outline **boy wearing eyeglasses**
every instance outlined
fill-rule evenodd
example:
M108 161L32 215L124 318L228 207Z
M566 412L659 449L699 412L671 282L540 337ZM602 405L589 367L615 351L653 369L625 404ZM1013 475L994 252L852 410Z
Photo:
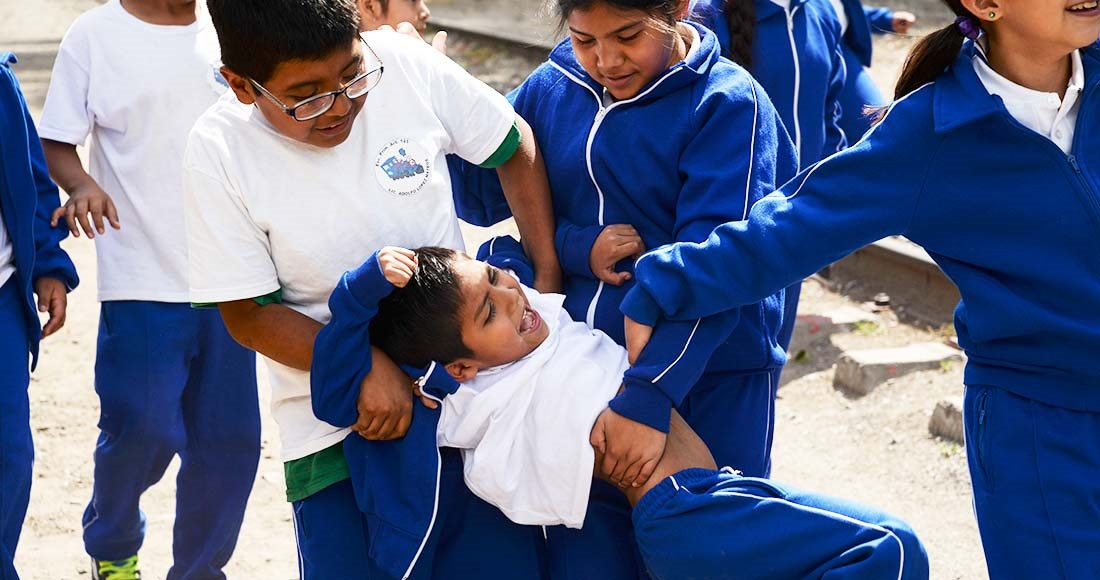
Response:
M143 492L159 480L174 455L180 456L170 578L219 578L235 546L259 460L260 432L254 354L233 341L217 313L190 308L181 160L192 123L227 89L218 72L219 45L209 18L195 0L112 0L79 16L61 42L39 129L51 175L70 197L51 217L55 226L62 221L74 235L95 238L101 308L95 367L95 388L100 398L100 432L94 455L93 494L82 519L85 548L92 559L92 578L136 578L139 572L137 555L144 538L144 517L138 505ZM84 170L75 148L88 140L89 171Z
M371 558L386 558L382 543L408 532L371 525L357 505L342 447L345 436L388 439L403 437L412 418L411 379L379 352L373 353L375 364L350 406L359 410L340 425L318 420L311 405L309 372L315 336L330 317L327 300L343 272L389 242L463 249L445 156L453 152L475 164L497 168L529 251L537 255L535 285L552 290L560 286L548 185L530 130L503 97L423 42L387 30L358 34L359 21L354 0L209 0L208 5L220 41L224 75L233 93L210 108L194 125L184 159L192 302L216 303L233 336L268 359L272 390L272 413L279 426L289 502L293 504L301 571L303 578L382 578ZM404 577L538 578L541 530L513 525L499 511L473 498L462 484L459 453L452 451L442 461L438 522ZM270 295L262 305L253 298Z

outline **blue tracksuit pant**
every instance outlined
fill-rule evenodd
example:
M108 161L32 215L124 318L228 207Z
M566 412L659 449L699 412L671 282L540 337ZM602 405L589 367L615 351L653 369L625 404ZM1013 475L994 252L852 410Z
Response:
M904 522L878 511L846 501L792 489L767 480L743 477L724 471L689 469L667 478L643 497L633 511L636 539L650 574L657 580L690 580L753 579L772 580L817 578L863 580L927 579L929 575L927 556L915 533Z
M1082 412L1046 405L996 387L968 386L965 393L964 414L966 445L979 529L991 579L1061 579L1100 578L1100 412Z
M224 578L221 569L232 555L259 459L260 430L254 354L237 344L228 334L217 310L193 310L189 305L136 301L112 301L101 304L94 386L101 400L100 433L95 451L93 495L83 517L85 549L94 559L121 560L137 553L144 539L144 517L139 508L140 495L162 477L173 455L179 454L181 461L177 484L173 547L174 563L167 578Z
M541 528L516 524L507 519L502 512L473 495L464 484L461 457L455 449L442 449L443 466L440 474L438 511L432 531L408 580L450 580L458 578L489 578L537 580L545 576L544 545ZM370 533L367 519L357 506L350 478L293 504L302 580L392 580L371 561Z
M847 72L845 84L839 99L842 110L842 117L840 121L840 127L845 132L849 146L855 144L871 127L873 117L868 117L864 108L869 107L875 108L884 106L889 103L884 97L873 80L852 49L845 44L842 49Z
M706 373L678 408L685 420L707 445L719 465L727 465L751 476L766 477L770 472L775 410L774 406L781 369L754 374ZM623 494L612 485L600 480L594 480L584 527L579 530L558 526L547 528L548 561L551 577L557 580L591 579L596 580L629 580L646 577L640 558L605 558L605 554L628 554L637 552L630 520L631 509Z
M0 289L0 580L17 580L13 559L27 509L32 478L33 447L29 418L29 368L28 329L17 281L12 277Z

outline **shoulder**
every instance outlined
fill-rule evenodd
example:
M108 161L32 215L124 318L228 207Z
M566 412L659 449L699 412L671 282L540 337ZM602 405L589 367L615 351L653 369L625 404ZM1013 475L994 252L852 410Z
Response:
M880 121L872 126L860 141L871 141L881 148L888 149L895 145L902 146L915 152L922 149L926 144L940 140L935 129L935 83L928 83L902 98L895 101L886 108Z
M838 16L830 1L831 0L806 0L804 6L803 12L807 20L821 30L828 40L834 43L840 42L841 34L841 24Z
M764 90L747 70L725 58L721 58L712 67L704 82L698 84L699 88L697 109L704 111L713 110L734 110L740 107L747 111L763 111L765 115L771 115L775 112L773 104Z
M79 15L68 28L62 39L62 46L75 41L84 41L87 37L99 34L103 28L109 25L117 16L116 11L121 9L117 2L109 2L86 11Z
M233 144L238 142L246 146L250 140L264 137L257 121L252 118L254 108L240 103L231 91L227 91L222 97L198 117L189 134L186 157L186 163L190 165L200 158L204 157L203 152L223 152L234 148Z

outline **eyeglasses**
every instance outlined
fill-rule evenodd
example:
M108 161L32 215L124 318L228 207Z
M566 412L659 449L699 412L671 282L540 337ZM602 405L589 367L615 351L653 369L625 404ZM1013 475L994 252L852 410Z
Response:
M299 102L294 107L289 107L283 103L273 94L252 78L248 78L249 82L267 98L277 105L289 116L300 122L310 120L318 117L330 110L339 96L344 95L350 100L362 97L375 87L381 79L384 68L380 58L361 35L360 40L378 63L378 67L359 74L339 89L312 96Z

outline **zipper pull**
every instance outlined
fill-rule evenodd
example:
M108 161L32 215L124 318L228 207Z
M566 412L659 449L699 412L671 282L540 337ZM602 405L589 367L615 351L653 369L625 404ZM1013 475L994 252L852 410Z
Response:
M1067 160L1076 173L1081 174L1081 170L1075 156L1071 154L1067 156Z

